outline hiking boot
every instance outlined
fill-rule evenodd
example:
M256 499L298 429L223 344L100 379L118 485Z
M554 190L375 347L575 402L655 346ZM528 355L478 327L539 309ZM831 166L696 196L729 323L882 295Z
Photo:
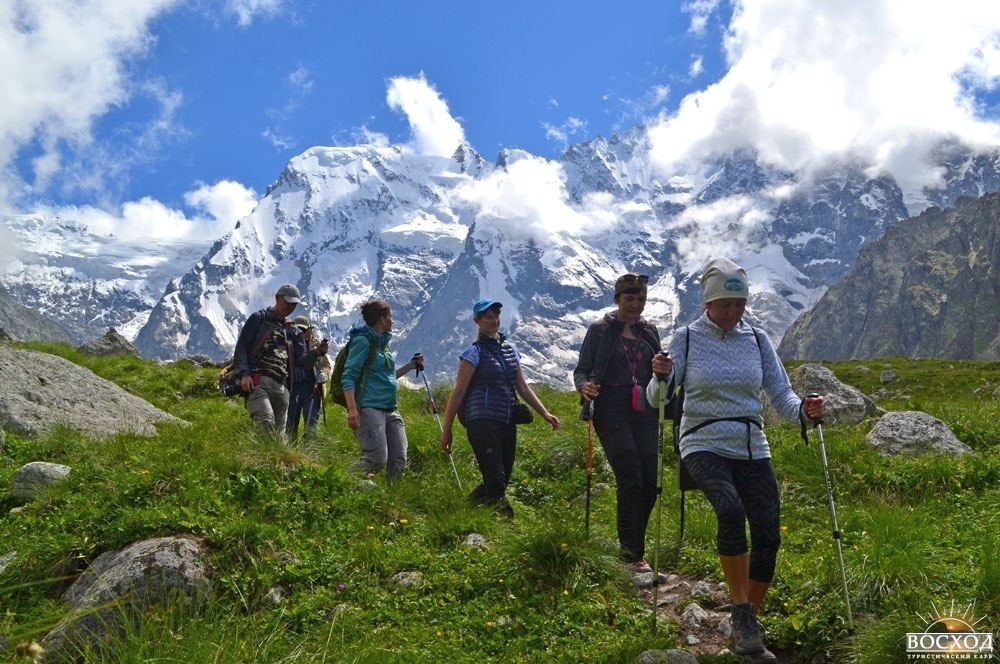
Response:
M759 653L751 655L745 655L744 658L752 664L776 664L778 661L777 657L769 650L765 646L764 650Z
M764 644L760 634L759 627L751 603L733 605L731 616L732 636L733 652L739 655L758 655L765 652Z
M628 571L634 574L652 572L652 569L648 562L644 560L638 560L628 564Z

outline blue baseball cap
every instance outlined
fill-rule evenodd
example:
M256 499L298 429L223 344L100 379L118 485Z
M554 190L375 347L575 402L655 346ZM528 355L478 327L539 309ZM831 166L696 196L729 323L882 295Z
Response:
M480 299L473 305L473 317L476 318L487 310L490 309L496 309L499 313L499 310L503 305L499 302L489 299Z

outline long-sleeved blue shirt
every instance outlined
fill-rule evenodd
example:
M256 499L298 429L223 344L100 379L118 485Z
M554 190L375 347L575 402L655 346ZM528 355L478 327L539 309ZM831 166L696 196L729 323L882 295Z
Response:
M686 349L689 333L683 328L678 329L671 338L668 349L673 360L673 373L667 379L682 382L685 394L679 448L682 457L696 451L709 451L733 459L764 458L771 457L768 442L761 428L741 422L731 421L714 422L688 434L683 434L706 420L721 418L753 418L760 422L762 408L761 389L765 392L769 402L778 414L791 421L798 421L801 399L794 393L786 372L770 340L764 332L741 321L731 332L725 332L704 314L690 325L690 348ZM646 387L647 400L655 406L659 403L657 382L654 378Z

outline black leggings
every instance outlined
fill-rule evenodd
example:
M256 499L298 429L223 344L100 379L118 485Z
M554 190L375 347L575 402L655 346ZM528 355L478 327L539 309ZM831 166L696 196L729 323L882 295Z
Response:
M711 452L694 452L684 457L683 461L690 474L715 510L718 522L717 551L721 556L737 556L747 552L746 525L749 521L751 541L749 579L768 584L773 579L780 540L780 500L776 478L769 458L748 460L730 459Z

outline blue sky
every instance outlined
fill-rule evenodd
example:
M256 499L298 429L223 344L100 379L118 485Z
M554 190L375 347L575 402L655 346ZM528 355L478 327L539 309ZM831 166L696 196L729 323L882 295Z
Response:
M1000 144L1000 3L990 0L914 3L903 0L691 0L683 2L568 0L342 2L327 0L9 0L0 6L0 92L0 212L76 215L111 227L215 234L246 213L291 157L314 145L352 145L364 142L404 144L423 152L449 153L463 139L490 161L506 146L555 160L567 145L642 123L651 126L655 163L665 170L734 147L753 147L773 163L803 170L836 156L857 155L917 186L927 178L922 161L929 146L945 134L985 146Z

